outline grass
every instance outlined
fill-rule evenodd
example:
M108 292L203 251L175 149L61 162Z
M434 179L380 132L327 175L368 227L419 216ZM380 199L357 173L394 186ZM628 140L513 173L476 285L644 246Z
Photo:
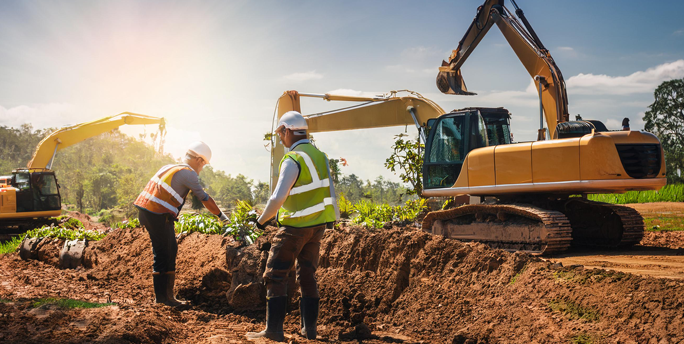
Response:
M19 236L15 236L10 240L6 242L2 243L0 243L0 254L5 254L15 252L21 243L23 239L23 237Z
M9 303L13 301L9 300L8 300L0 298L0 303Z
M527 267L527 265L525 265L521 270L510 279L509 284L511 285L515 283L522 274L526 271Z
M623 194L601 194L589 195L588 198L590 200L616 204L639 203L664 202L684 202L684 184L671 184L664 186L660 191L629 191Z
M684 217L678 216L668 216L659 215L652 217L644 217L645 230L649 231L684 231Z
M84 301L69 299L46 298L44 299L37 299L31 303L31 307L36 308L46 305L54 305L60 308L98 308L110 306L116 303L95 303Z
M573 302L569 300L557 299L549 301L548 306L552 311L562 313L571 320L579 319L584 320L591 322L598 321L600 316L596 311L590 308L586 308Z
M571 338L570 342L574 344L591 344L598 343L599 341L596 337L585 333L581 333Z

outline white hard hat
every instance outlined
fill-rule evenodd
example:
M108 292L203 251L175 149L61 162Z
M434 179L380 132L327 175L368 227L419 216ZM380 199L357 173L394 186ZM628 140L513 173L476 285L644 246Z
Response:
M188 152L195 156L201 157L208 164L210 161L212 154L211 150L207 144L203 142L199 141L196 141L191 144L188 149Z
M283 127L294 131L303 130L308 130L308 124L304 118L299 112L295 111L288 111L281 117L278 123L278 128Z

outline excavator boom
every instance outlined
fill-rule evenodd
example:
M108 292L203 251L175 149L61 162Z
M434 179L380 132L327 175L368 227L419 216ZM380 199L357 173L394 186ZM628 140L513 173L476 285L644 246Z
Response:
M39 143L33 156L27 165L27 169L34 169L39 168L46 169L50 169L56 152L86 139L115 129L125 124L132 125L159 124L161 132L165 132L165 122L163 118L154 117L145 115L128 112L124 112L117 115L103 118L95 121L80 124L60 129L52 133L46 137Z
M410 125L415 124L420 130L426 126L428 120L442 115L444 111L439 105L417 93L403 90L411 95L400 97L396 94L403 91L393 91L383 96L373 97L346 96L342 95L300 93L296 91L287 91L279 98L276 122L285 113L289 111L296 111L301 112L300 97L307 97L319 98L329 101L359 102L359 104L326 112L304 115L307 121L310 133L373 128ZM284 148L281 143L276 140L271 153L271 190L275 187L278 177L278 165L284 154Z
M555 63L549 52L543 45L520 9L514 3L517 15L524 21L522 25L503 4L504 0L487 0L479 8L476 16L457 47L452 53L448 62L444 60L437 76L437 86L444 94L472 95L476 94L467 91L461 73L460 68L492 26L496 24L530 75L534 80L537 90L542 90L540 95L545 119L551 137L555 137L556 124L569 121L567 93L564 80L560 70Z

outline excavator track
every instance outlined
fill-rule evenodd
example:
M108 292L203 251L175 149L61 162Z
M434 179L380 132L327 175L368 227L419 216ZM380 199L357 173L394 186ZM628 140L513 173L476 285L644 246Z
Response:
M494 205L467 205L452 209L431 212L427 214L422 223L423 230L434 234L465 241L473 241L482 242L496 248L517 251L522 251L537 255L561 252L568 249L572 241L572 231L569 220L563 213L553 210L548 210L525 204L498 204Z
M573 243L580 245L608 247L622 247L638 244L644 236L644 226L643 217L634 209L624 206L593 201L579 198L569 200L560 211L564 213L570 221L573 231Z

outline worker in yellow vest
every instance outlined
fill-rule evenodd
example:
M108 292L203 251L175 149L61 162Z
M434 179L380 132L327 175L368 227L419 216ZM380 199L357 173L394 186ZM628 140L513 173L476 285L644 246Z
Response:
M176 258L178 247L175 235L174 224L190 190L198 198L209 211L219 217L222 222L228 220L227 216L222 212L211 197L204 191L199 182L198 175L211 158L211 149L203 142L196 142L191 144L183 160L185 164L173 164L162 167L151 179L135 201L134 205L139 209L139 221L147 230L150 236L154 255L153 272L153 282L156 301L173 307L186 304L176 299L174 291L176 263Z
M324 234L327 225L331 226L339 217L335 194L327 156L308 141L306 120L299 112L291 111L286 113L280 118L276 132L283 144L289 151L280 162L278 182L262 214L255 224L261 229L276 215L280 227L273 239L264 275L267 292L266 330L259 332L251 332L246 335L248 339L255 340L263 337L278 341L284 341L283 323L286 312L287 300L287 280L289 272L297 260L297 278L300 284L301 334L309 339L315 339L317 335L317 322L320 298L315 274L319 261L320 242Z

